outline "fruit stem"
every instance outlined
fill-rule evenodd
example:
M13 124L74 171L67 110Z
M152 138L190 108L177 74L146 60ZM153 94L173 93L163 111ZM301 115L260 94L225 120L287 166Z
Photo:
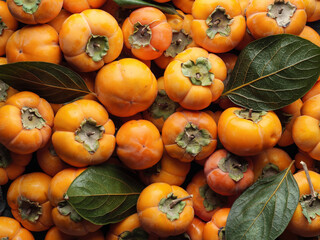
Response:
M191 195L190 195L180 198L174 200L170 203L169 207L172 208L177 204L182 201L193 197L192 193Z
M302 166L305 172L307 179L310 189L312 197L315 198L316 198L316 193L313 186L310 175L309 176L309 172L307 166L305 162L301 161L300 163Z

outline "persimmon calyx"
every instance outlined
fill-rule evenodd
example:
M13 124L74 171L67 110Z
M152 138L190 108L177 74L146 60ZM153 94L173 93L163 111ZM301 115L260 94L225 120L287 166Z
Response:
M39 218L42 214L42 207L40 203L33 201L30 200L23 196L19 196L17 201L18 205L18 210L20 215L22 219L27 220L33 223L35 223Z
M153 104L150 106L149 111L152 117L156 119L162 118L165 120L176 111L176 110L179 106L179 104L171 100L166 93L165 90L161 89L162 90L159 90L156 98Z
M254 122L254 123L258 123L261 119L262 121L262 117L268 113L265 111L254 111L251 109L241 109L239 110L235 110L234 113L238 117L244 119L250 120Z
M301 196L300 200L299 201L301 205L303 215L305 216L309 223L311 223L314 218L316 218L316 216L320 216L320 202L319 193L316 193L316 197L311 194Z
M137 228L136 228L131 231L125 231L121 233L118 237L119 240L147 240L149 238L149 234L140 227L139 227Z
M65 200L59 202L57 208L59 213L64 216L69 216L72 221L78 223L76 222L80 222L84 219L75 211L75 209Z
M219 240L225 240L225 227L221 227L218 231L218 234Z
M179 219L180 215L180 213L182 213L186 205L186 203L184 200L188 199L193 197L193 195L189 195L185 197L179 198L176 197L171 191L166 197L161 199L159 203L158 207L160 211L166 214L167 218L171 221L173 221Z
M102 137L105 131L104 127L101 125L97 125L97 123L94 119L90 118L83 120L79 127L75 132L75 140L81 143L83 143L84 148L90 153L92 154L96 152L99 147L99 141Z
M238 182L244 177L244 174L243 173L247 171L248 163L245 159L235 155L228 153L226 157L222 158L218 163L218 166L223 172L228 173L230 178L235 181Z
M86 53L91 57L93 61L97 62L102 60L103 58L107 53L109 49L109 42L107 37L106 36L94 35L92 34L89 39L86 46Z
M280 110L281 111L276 111L276 113L280 121L282 126L282 130L284 131L286 126L292 119L294 115L292 114L286 113Z
M204 186L199 187L199 191L200 195L203 199L203 206L204 206L206 211L209 212L216 209L216 208L224 206L224 204L227 200L227 197L221 195L213 191L208 185L209 184L202 185Z
M217 33L218 33L223 36L229 36L231 32L231 28L230 26L233 22L233 18L229 16L226 12L225 8L221 7L222 6L217 6L214 11L210 14L206 20L206 24L208 25L208 28L206 32L207 36L211 39L213 39Z
M6 29L7 29L7 25L2 21L2 17L0 15L0 36L1 36L5 28Z
M142 25L140 22L136 22L134 25L134 30L133 34L130 35L128 39L130 44L133 48L140 49L141 47L145 47L149 45L151 40L152 34L151 27L150 29L150 24L146 25Z
M192 84L196 85L205 86L209 86L211 85L214 78L214 74L210 71L212 67L212 66L208 58L200 57L198 58L197 58L196 62L189 60L181 64L181 69L182 73L184 76L189 78Z
M18 6L22 6L23 11L26 13L31 14L35 13L38 9L39 6L41 2L41 0L14 0L14 3Z
M40 129L45 126L46 122L44 118L42 117L37 108L23 107L22 106L21 113L21 118L22 124L24 129L29 129L27 130L36 129L34 128Z
M10 156L10 151L1 144L0 145L0 168L5 168L10 165L10 164L12 160Z
M164 52L164 55L167 57L171 57L173 58L178 54L185 50L188 45L192 42L192 37L188 34L183 29L179 31L177 31L173 30L172 35L172 40L171 44L168 49Z
M209 145L210 142L212 138L209 132L205 129L200 129L194 124L190 122L186 124L186 125L183 132L180 133L177 137L175 141L179 147L184 148L189 155L193 156L195 156L202 151L202 147Z
M294 5L288 1L286 2L283 0L275 0L274 3L269 5L268 8L267 16L271 18L275 19L279 27L286 27L290 24L291 20L291 18L294 14L296 10L297 9L295 5Z
M3 237L1 238L0 239L1 240L9 240L9 237Z
M270 177L275 175L279 173L280 171L278 166L272 163L267 163L269 164L266 164L262 170L262 172L260 176L259 175L259 179L265 178L266 177Z

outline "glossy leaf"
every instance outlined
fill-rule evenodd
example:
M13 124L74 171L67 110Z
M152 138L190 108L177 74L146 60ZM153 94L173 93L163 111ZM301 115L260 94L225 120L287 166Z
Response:
M64 103L85 95L90 92L82 78L77 73L66 67L60 65L44 62L18 62L2 65L0 65L0 79L12 87L20 91L31 91L37 94L41 97L52 103Z
M222 96L227 95L230 100L236 104L246 108L259 111L263 110L267 111L281 108L289 104L302 97L315 83L320 73L320 48L309 41L293 35L285 34L281 34L260 39L251 43L240 53L229 81Z
M104 164L99 166L93 166L89 167L73 181L67 192L67 197L70 204L79 214L83 218L95 224L102 225L120 221L132 213L132 209L136 204L138 197L143 186L123 169L114 165L108 164Z
M290 170L291 166L289 168L271 177L267 177L260 180L255 183L244 192L233 204L227 220L226 231L226 240L249 240L253 239L274 240L284 231L290 221L299 201L299 188Z

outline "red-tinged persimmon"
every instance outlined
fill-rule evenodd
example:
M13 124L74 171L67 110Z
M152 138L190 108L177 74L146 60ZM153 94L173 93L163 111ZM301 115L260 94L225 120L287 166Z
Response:
M31 92L24 91L16 94L7 99L6 104L0 108L0 143L2 144L11 151L20 154L28 154L34 152L43 147L44 147L49 140L51 136L54 114L53 116L53 111L50 105L46 100Z
M100 230L93 232L91 232L83 236L74 236L68 235L60 231L59 230L58 228L54 226L46 233L45 238L44 240L105 240L104 236L102 231Z
M107 0L64 0L63 3L63 8L72 13L79 13L85 10L90 9L97 9L101 7Z
M158 162L159 162L163 154L163 143L158 129L149 121L141 119L143 120L132 120L127 122L121 126L116 135L116 140L117 146L116 151L118 156L123 163L128 167L132 169L139 170L150 168Z
M252 0L247 8L246 12L247 22L247 26L252 36L256 39L272 35L285 33L290 34L299 35L302 31L305 25L307 20L307 16L303 0L267 0L263 1L259 0Z
M310 41L315 44L319 47L320 47L320 35L312 28L308 26L305 26L301 33L300 32L299 37L301 37Z
M72 15L71 13L64 9L62 9L58 15L53 19L49 22L47 24L51 26L59 33L61 29L62 25L67 18Z
M164 76L164 80L165 90L169 98L178 103L184 108L192 110L201 110L209 106L214 101L220 97L224 89L224 85L223 82L227 75L227 69L223 60L215 54L209 53L205 50L197 47L189 48L177 55L172 62L170 62L165 71Z
M239 107L232 107L223 111L219 119L218 126L218 133L219 139L223 146L229 151L237 155L244 156L256 155L265 149L272 148L280 139L282 131L281 122L275 113L271 111L267 112L264 111L260 112L255 112L250 110L242 109Z
M40 0L34 1L12 0L7 0L8 7L11 13L17 20L26 24L43 24L48 22L55 18L58 15L62 8L63 0Z
M16 220L12 218L3 216L0 216L0 239L11 240L34 240L34 238L32 234L26 229L21 227L20 223Z
M53 225L51 213L52 207L48 198L48 192L49 186L51 182L51 177L44 173L38 172L33 172L26 174L22 175L13 181L10 185L7 194L7 201L13 215L15 219L19 221L25 228L31 231L43 231L49 229Z
M52 143L57 154L62 160L71 165L77 167L86 167L84 166L99 164L108 160L112 153L115 147L115 126L108 113L102 105L93 100L82 99L65 105L59 109L54 119L54 123L55 131L52 136Z
M196 217L194 217L193 221L191 223L188 228L186 232L190 238L192 240L203 240L203 231L205 223Z
M99 69L106 63L112 62L114 60L120 55L123 45L123 37L121 29L112 15L100 9L89 9L79 13L74 14L65 20L59 33L59 40L60 46L66 60L72 67L81 72L91 72ZM80 34L82 38L78 38Z
M144 188L139 197L137 203L137 211L141 225L147 232L163 237L174 236L186 232L194 217L193 203L191 197L183 188L165 183L153 183Z
M184 12L184 13L191 14L192 10L192 7L195 0L172 0L172 2L176 7Z
M126 58L110 63L100 69L96 77L95 84L95 91L99 100L107 109L113 115L121 117L127 117L132 116L139 112L146 110L154 101L157 95L157 80L147 65L136 59L130 58Z
M190 162L194 160L199 161L208 157L215 150L217 143L217 130L216 123L210 115L204 112L181 111L173 113L165 122L162 131L162 139L167 153L172 157L184 162Z
M244 36L246 28L246 22L239 4L237 0L228 0L224 1L216 0L195 0L192 9L192 14L194 18L192 22L192 30L195 43L207 50L214 53L228 52L238 45Z
M225 239L225 228L227 220L230 210L230 208L223 208L215 212L215 213L212 217L211 221L207 222L204 227L203 232L203 240L220 240Z
M159 10L155 8L151 7L145 7L134 10L124 22L122 26L122 29L124 37L124 42L126 47L131 50L132 54L136 57L143 60L152 60L157 58L161 56L164 51L170 46L172 39L172 30L169 24L166 19L166 16Z
M308 92L302 97L302 101L304 102L308 100L310 98L318 94L320 94L320 81L318 80Z

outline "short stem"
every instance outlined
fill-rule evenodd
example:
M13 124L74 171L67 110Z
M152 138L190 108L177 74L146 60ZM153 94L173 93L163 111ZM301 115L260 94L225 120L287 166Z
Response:
M310 175L309 176L309 172L306 164L304 163L306 162L301 161L300 163L302 166L305 172L307 179L310 189L312 197L315 198L316 198L316 193L313 186Z
M177 204L182 201L193 197L192 193L191 195L190 195L180 198L174 200L170 203L169 207L172 208Z

